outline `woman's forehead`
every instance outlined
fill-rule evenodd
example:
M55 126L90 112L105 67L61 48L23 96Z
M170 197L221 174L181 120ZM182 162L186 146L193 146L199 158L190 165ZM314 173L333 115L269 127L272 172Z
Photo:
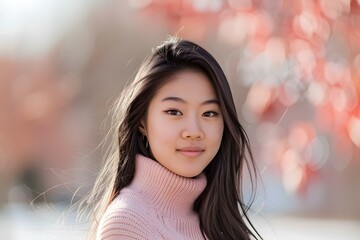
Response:
M200 71L194 70L184 70L174 74L159 88L155 97L162 98L176 97L185 100L187 100L182 98L198 99L202 99L211 100L209 99L217 100L217 95L215 89L212 84L207 75Z

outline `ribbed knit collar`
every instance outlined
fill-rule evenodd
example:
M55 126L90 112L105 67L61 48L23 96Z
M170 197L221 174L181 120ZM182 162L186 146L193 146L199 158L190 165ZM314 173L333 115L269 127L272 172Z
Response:
M143 196L155 209L158 213L168 217L177 216L185 216L193 213L193 204L197 197L202 193L206 186L206 178L204 174L201 174L195 178L188 178L180 176L172 172L157 162L142 155L137 155L136 160L136 169L134 178L129 187Z

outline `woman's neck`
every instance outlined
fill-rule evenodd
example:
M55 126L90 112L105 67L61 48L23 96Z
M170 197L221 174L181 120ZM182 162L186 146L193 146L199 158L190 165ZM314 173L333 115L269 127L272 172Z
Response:
M193 206L194 202L206 187L206 178L204 174L202 174L194 178L188 178L180 176L170 171L159 163L142 155L137 155L136 160L135 175L133 180L129 187L130 189L134 190L138 193L148 202L152 205L158 213L168 217L188 215L193 213Z

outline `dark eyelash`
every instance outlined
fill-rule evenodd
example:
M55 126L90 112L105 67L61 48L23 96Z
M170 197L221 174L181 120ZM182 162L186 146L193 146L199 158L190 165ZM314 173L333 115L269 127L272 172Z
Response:
M174 109L170 109L165 111L164 112L170 115L177 116L182 115L181 111ZM179 113L181 114L178 114Z
M203 115L210 113L213 114L213 116L211 116L212 117L218 116L220 114L214 111L208 111L206 112ZM210 116L209 116L210 117Z

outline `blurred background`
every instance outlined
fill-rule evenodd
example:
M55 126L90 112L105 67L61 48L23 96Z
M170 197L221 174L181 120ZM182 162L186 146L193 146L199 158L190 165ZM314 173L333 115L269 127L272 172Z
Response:
M360 239L360 0L178 0L102 0L0 0L0 239L8 240L31 239L85 239L87 224L75 223L75 214L67 210L68 206L77 201L88 191L97 172L104 153L99 145L110 126L106 119L112 103L119 94L127 81L131 81L139 65L152 49L172 35L195 41L210 51L221 64L230 82L240 118L249 135L261 176L253 213L256 225L265 239Z

